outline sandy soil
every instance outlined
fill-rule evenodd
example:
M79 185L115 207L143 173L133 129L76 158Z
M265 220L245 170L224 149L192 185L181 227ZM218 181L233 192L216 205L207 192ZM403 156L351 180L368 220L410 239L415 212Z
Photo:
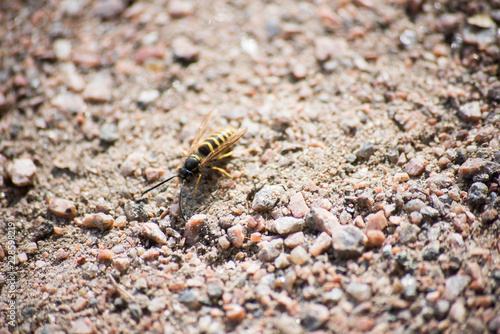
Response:
M14 1L0 2L0 268L0 333L133 333L308 333L500 333L499 144L500 85L498 78L500 6L499 2L374 0L339 1L134 1L114 0ZM212 164L228 171L234 179L205 167L195 196L195 181L185 184L182 208L189 222L180 219L178 197L182 182L174 181L141 197L142 191L178 171L205 115L215 109L219 112L208 129L247 128L246 134L234 146L234 156Z

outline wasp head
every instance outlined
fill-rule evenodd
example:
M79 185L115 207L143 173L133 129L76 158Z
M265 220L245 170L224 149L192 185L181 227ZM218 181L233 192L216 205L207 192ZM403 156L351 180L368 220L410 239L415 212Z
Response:
M194 173L188 169L184 167L180 167L178 171L179 177L184 180L188 181L193 177Z

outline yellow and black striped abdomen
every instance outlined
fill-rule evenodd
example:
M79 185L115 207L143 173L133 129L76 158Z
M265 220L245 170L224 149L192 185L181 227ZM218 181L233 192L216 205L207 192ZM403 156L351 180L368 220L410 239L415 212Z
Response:
M201 156L205 157L224 143L230 138L234 135L235 131L233 128L227 128L213 134L205 140L202 143L198 148L198 151Z

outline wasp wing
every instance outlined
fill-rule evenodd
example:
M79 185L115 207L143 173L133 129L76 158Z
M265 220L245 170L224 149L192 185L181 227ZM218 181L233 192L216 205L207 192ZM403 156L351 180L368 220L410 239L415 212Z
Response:
M248 128L240 128L226 141L207 155L207 156L203 158L200 164L203 166L215 158L222 153L236 142L246 133L247 129Z
M209 123L211 122L217 113L217 110L213 110L207 114L200 125L197 131L196 135L190 148L188 152L187 156L190 156L195 150L198 146L202 138L205 134L208 128Z

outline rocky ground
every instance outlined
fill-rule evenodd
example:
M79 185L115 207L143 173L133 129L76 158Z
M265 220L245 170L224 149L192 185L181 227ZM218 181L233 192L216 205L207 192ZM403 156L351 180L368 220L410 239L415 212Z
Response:
M208 2L103 0L19 1L0 2L0 201L0 295L1 333L106 333L110 332L211 333L239 332L252 333L500 333L499 138L500 83L498 79L500 2L394 0L298 1L217 0ZM178 196L181 184L174 181L141 197L143 190L177 172L204 116L215 108L219 111L209 130L246 127L246 135L234 145L234 156L214 163L234 175L234 179L205 168L195 196L193 181L184 187L183 210L189 222L180 219Z

